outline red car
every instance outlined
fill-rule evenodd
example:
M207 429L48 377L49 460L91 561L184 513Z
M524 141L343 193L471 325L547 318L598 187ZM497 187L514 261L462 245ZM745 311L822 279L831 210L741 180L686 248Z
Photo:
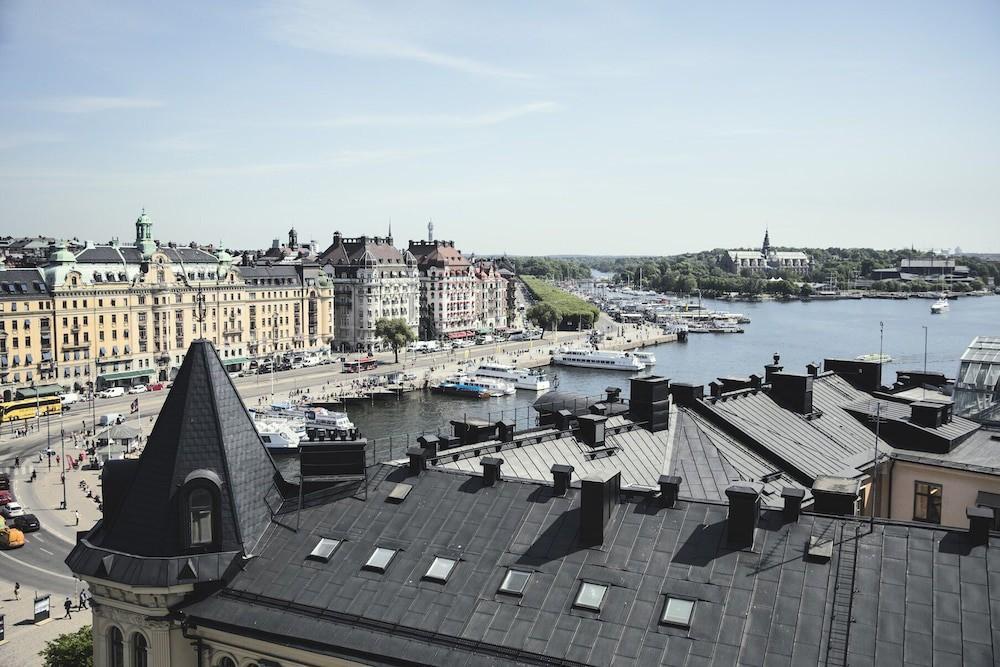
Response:
M157 391L165 389L165 383L161 382L158 382L147 385L147 391Z
M7 503L14 502L14 497L11 491L7 490L0 490L0 506L5 506Z

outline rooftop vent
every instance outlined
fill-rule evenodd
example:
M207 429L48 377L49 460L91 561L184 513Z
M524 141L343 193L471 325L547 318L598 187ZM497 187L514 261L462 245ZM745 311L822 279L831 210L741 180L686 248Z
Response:
M605 390L607 397L606 402L611 404L616 403L620 400L621 389L617 387L612 386L608 386Z
M937 428L952 421L952 404L933 401L918 401L911 404L911 416L910 421L917 425L929 428Z
M987 544L989 539L989 533L994 521L994 509L987 507L968 507L966 513L969 520L969 535L973 544Z
M660 503L662 507L668 508L673 507L676 501L682 479L680 476L670 475L660 475L658 482L660 490Z
M419 475L422 471L427 469L427 457L426 450L422 447L418 446L414 446L407 449L409 471L411 475Z
M798 520L801 511L801 507L805 494L805 490L797 487L783 487L781 494L784 502L783 513L786 521L795 522Z
M780 354L776 353L773 356L773 363L771 364L765 365L765 377L764 379L765 383L770 383L772 378L773 374L783 371L783 366L779 364L780 358Z
M501 442L508 443L513 441L516 430L516 425L515 421L507 419L503 419L496 422L497 437Z
M603 543L604 528L611 516L614 506L618 503L621 483L621 475L620 471L593 474L581 480L581 508L580 512L581 522L581 539L585 544L596 545Z
M704 397L704 385L697 385L689 383L679 382L675 382L670 385L670 393L675 402L678 406L691 406Z
M577 420L579 428L580 439L587 445L591 447L603 447L605 443L606 425L607 417L600 415L581 415Z
M815 479L812 490L814 500L813 509L816 513L846 516L854 516L860 485L859 480L847 478L828 476L820 476Z
M561 409L556 412L554 417L555 423L555 428L560 431L566 431L571 430L571 427L573 419L573 413L567 409Z
M416 439L418 443L426 452L428 457L434 457L438 454L439 438L436 434L423 434Z
M553 476L553 480L554 488L553 492L555 496L561 497L566 495L571 483L571 478L575 468L571 465L565 464L552 464L550 471Z
M752 548L754 541L754 535L758 523L760 511L760 495L763 485L753 482L739 482L727 488L726 493L729 500L729 510L727 524L727 541L729 546L737 548Z
M412 490L413 486L409 484L401 483L397 483L386 497L386 501L395 504L399 504L405 501L406 498Z
M481 464L483 468L483 485L489 487L497 483L501 478L501 467L504 461L500 458L496 457L485 457L481 459Z

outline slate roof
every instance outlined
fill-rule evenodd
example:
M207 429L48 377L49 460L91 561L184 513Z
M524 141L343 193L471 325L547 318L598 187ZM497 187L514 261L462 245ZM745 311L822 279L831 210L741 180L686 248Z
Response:
M276 482L276 469L213 346L208 341L200 340L191 344L139 461L132 483L123 497L120 511L93 539L103 547L147 557L173 556L185 553L180 538L177 491L189 473L202 469L212 471L222 479L221 522L223 550L251 553L271 517L265 498Z
M115 246L109 245L99 245L86 248L76 255L76 262L82 264L92 264L124 263L137 264L142 263L142 256L140 251L137 247L128 245ZM213 254L197 248L161 246L156 249L163 253L174 263L195 264L218 264L218 260Z
M0 270L0 300L7 301L19 301L27 299L47 299L50 295L41 270L34 268L9 268Z
M654 500L625 501L613 507L602 546L579 545L580 497L574 488L563 498L553 497L548 486L507 481L485 488L478 477L433 470L409 478L404 471L385 464L375 471L367 501L357 495L301 510L301 530L272 525L257 556L220 592L178 610L194 629L215 627L255 638L373 664L755 665L824 664L943 664L994 665L1000 655L1000 538L974 547L966 534L913 524L861 521L803 514L797 522L786 522L780 511L763 510L752 551L726 548L727 508L721 504L682 501L665 510ZM659 623L667 594L696 600L690 629ZM583 580L609 586L600 612L577 609L572 605ZM508 566L532 572L523 597L509 596L497 591ZM426 582L423 577L436 555L459 559L447 583ZM399 550L384 575L361 569L377 545ZM305 559L322 536L344 540L326 563ZM833 539L831 560L806 558L806 547L812 535ZM414 487L402 504L386 503L387 494L402 480Z
M923 426L911 421L911 404L871 399L844 406L846 410L862 419L875 419L877 413L882 420L894 420L907 423L910 428L919 430L947 440L959 440L967 437L980 428L979 424L965 418L954 416L951 421L934 428Z
M355 238L349 238L335 237L334 243L330 246L316 259L319 264L349 264L354 265L363 264L367 261L377 264L405 264L402 253L392 245L388 238L362 236Z

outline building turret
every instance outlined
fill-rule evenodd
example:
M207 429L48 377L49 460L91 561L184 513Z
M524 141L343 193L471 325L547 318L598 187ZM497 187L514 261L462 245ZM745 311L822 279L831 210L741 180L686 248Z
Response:
M291 250L296 250L298 247L298 240L297 233L294 227L289 230L288 235L288 248Z
M765 258L768 257L771 249L769 238L769 231L766 227L765 235L761 250L762 254Z
M139 250L144 261L148 261L152 256L156 249L156 244L152 236L152 221L143 209L142 213L136 222L136 246Z

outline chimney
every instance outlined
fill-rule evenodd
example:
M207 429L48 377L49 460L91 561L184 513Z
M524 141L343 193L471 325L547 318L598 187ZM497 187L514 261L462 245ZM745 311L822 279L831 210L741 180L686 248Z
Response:
M863 361L852 359L824 359L824 370L833 372L848 382L854 387L862 391L871 393L879 390L881 383L881 375L882 365L876 361Z
M503 419L495 423L498 434L498 438L501 442L508 443L513 441L516 428L515 421Z
M679 489L682 479L680 476L670 475L660 475L658 480L660 491L660 503L662 507L667 508L673 507L677 499Z
M669 429L670 385L669 379L653 375L639 378L631 378L630 383L630 398L629 405L630 419L639 424L651 432L659 432Z
M784 501L784 506L783 513L786 521L797 522L799 516L801 511L801 507L805 494L805 490L801 488L791 487L783 487L781 494Z
M483 486L492 486L501 479L501 467L503 463L503 459L496 457L484 457L481 461L483 469Z
M723 385L715 381L711 381L709 384L709 388L710 396L714 398L718 398L722 396Z
M566 431L571 430L573 417L573 413L567 409L560 409L554 414L555 424L555 428L560 431Z
M610 404L617 403L620 399L621 389L617 387L612 386L608 386L605 390L607 397L606 402Z
M911 412L910 422L928 428L937 428L950 421L950 404L931 401L918 401L910 404Z
M603 544L604 528L609 520L614 507L619 501L621 471L612 472L596 473L581 480L581 506L580 510L581 524L580 538L583 543L589 545L596 545Z
M856 512L856 503L859 493L860 483L857 479L829 476L820 476L815 479L812 488L814 502L813 511L817 513L844 516L853 516Z
M819 365L813 362L806 365L808 375L815 377L818 375L819 369Z
M580 440L591 447L603 447L605 443L605 435L607 416L588 414L579 416L577 419Z
M813 410L813 377L809 375L776 372L771 374L771 398L782 407L800 414L811 414Z
M608 404L601 402L597 402L589 406L589 413L592 415L607 415L608 411Z
M775 373L781 372L784 368L779 363L780 359L780 355L776 352L773 356L773 364L765 365L765 377L764 379L765 383L770 383L772 375Z
M411 475L419 475L422 471L427 469L427 459L426 452L422 447L414 446L407 449L407 453L409 461L409 471Z
M670 385L670 393L673 398L675 403L679 406L691 406L704 398L704 386L680 382L675 382Z
M994 511L992 508L971 506L966 509L967 518L969 519L969 535L972 543L977 545L988 544L990 531L994 521Z
M439 449L439 439L437 435L433 434L425 434L418 437L417 441L424 451L427 458L432 458L437 456Z
M753 389L760 389L762 384L762 377L756 374L752 374L749 376L750 382L750 387Z
M573 465L563 464L553 464L550 470L553 476L554 491L554 495L560 497L565 496L570 487L572 474L574 470Z
M727 488L726 493L729 500L729 510L727 524L727 541L729 546L739 548L752 548L754 541L754 536L760 513L760 495L762 488L762 484L753 482L738 482Z

